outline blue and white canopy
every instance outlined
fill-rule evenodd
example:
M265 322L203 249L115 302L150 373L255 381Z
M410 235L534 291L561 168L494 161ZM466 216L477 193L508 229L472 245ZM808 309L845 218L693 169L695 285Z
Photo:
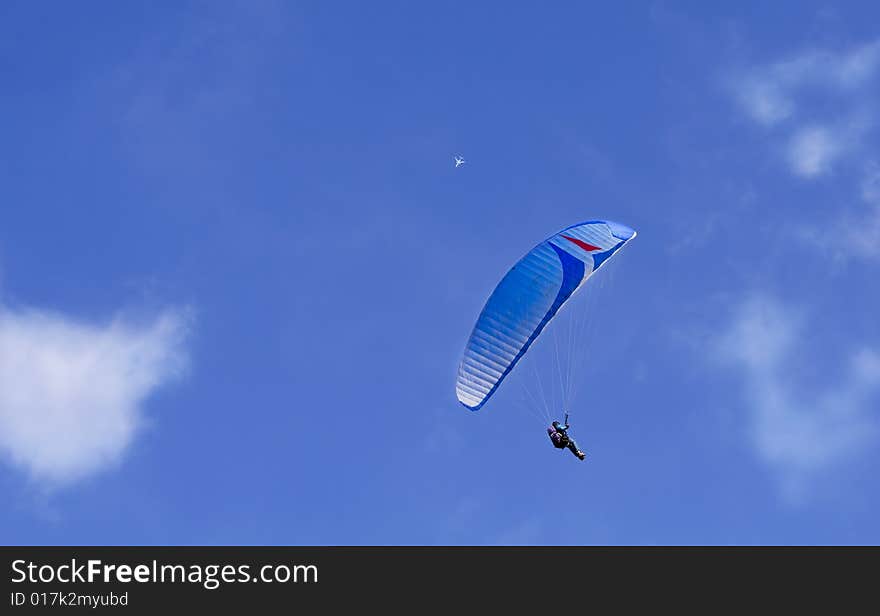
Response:
M623 225L608 221L590 221L570 226L540 243L512 267L492 293L479 316L467 344L459 367L456 389L458 400L468 409L477 410L483 406L561 307L583 283L617 251L637 235L635 231Z

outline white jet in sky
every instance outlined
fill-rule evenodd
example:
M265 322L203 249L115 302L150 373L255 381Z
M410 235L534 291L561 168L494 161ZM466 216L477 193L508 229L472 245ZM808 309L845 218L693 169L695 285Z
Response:
M461 165L465 163L465 161L462 157L458 156L455 156L455 167L457 168Z

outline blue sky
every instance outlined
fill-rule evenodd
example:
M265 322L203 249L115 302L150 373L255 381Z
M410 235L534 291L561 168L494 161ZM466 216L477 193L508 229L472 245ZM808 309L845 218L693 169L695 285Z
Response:
M0 490L0 541L9 544L878 544L880 353L877 276L880 265L880 11L874 3L742 3L724 8L694 1L608 4L222 2L218 3L4 3L0 9ZM543 339L482 411L469 413L454 399L457 361L483 302L508 267L534 244L568 224L596 218L619 220L640 233L571 306L591 327L576 347L582 361L571 429L589 458L584 462L552 449L540 422L518 395L531 375L552 380L550 348ZM542 338L570 342L553 323ZM455 170L454 153L469 161Z

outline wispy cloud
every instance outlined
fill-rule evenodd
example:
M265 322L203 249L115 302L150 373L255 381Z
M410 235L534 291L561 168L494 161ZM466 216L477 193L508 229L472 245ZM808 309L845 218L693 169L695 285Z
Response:
M179 10L174 21L162 29L146 31L129 46L130 52L115 57L108 70L83 78L76 99L83 102L82 115L113 129L114 145L127 163L150 178L160 179L163 189L197 190L201 194L221 184L220 193L228 187L220 180L257 133L265 129L262 106L268 91L265 84L275 82L280 70L290 65L287 55L297 46L298 25L285 3L272 0L257 2L233 0L220 3L208 3Z
M818 123L807 124L794 130L788 144L787 155L791 173L806 178L812 178L832 172L835 163L852 162L852 156L862 152L864 139L874 127L874 120L871 115L863 112L851 112L846 121L822 124Z
M832 253L836 263L843 263L852 258L859 258L869 260L880 260L880 165L872 161L862 166L858 202L847 208L830 223L826 223L819 226L812 225L800 229L798 235L799 239L814 244L825 240L829 235L829 231L836 239Z
M26 471L31 478L52 485L70 483L118 463L143 423L142 406L150 394L184 370L186 363L184 345L190 320L187 311L166 311L149 323L137 325L119 318L103 325L83 323L60 314L33 310L18 311L0 308L0 452L15 466Z
M504 530L495 540L494 545L506 546L513 545L538 545L542 544L543 530L543 526L538 519L531 517Z
M811 126L799 130L792 136L788 149L788 159L792 170L795 174L805 177L814 177L828 172L833 161L840 156L846 145L837 135L827 128L819 126Z
M731 83L732 88L747 114L756 121L766 126L773 126L796 116L803 110L801 98L811 90L842 95L850 95L872 82L880 72L880 39L845 51L809 50L784 60L742 71Z
M765 129L773 149L780 150L790 172L801 179L817 180L843 170L862 179L861 197L867 208L862 206L848 214L838 214L821 223L825 234L829 226L836 227L836 235L850 240L839 245L839 256L880 257L880 174L876 165L865 165L865 159L873 155L869 140L880 119L876 110L880 97L880 39L837 52L809 50L782 61L741 71L731 82L735 96L748 116ZM820 230L809 230L800 234L810 238L820 234ZM855 184L853 194L859 192Z
M843 232L848 240L847 244L856 255L868 258L880 258L880 165L872 163L867 166L863 179L860 192L863 203L863 209L867 208L866 213L861 212L843 225Z
M717 350L721 357L738 368L744 381L744 393L749 406L748 424L751 442L759 458L778 473L788 496L801 496L812 473L827 468L863 451L876 442L880 435L875 408L880 386L880 353L870 348L855 348L848 359L846 374L836 383L818 389L811 383L798 382L793 369L805 347L806 316L771 297L753 296L738 307L726 331L718 341Z

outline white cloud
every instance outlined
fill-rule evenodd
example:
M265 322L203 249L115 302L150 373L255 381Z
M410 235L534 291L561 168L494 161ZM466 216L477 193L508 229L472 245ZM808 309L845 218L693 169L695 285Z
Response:
M861 196L867 211L844 223L842 232L848 241L847 245L854 254L866 258L880 258L880 165L873 163L868 168L864 175L861 190Z
M845 145L836 134L826 128L818 126L812 126L797 131L793 136L789 144L788 153L789 163L793 172L798 175L805 177L812 177L826 173L830 170L831 164L845 150Z
M874 409L880 386L880 352L863 347L852 352L847 373L838 383L826 387L818 393L813 383L799 382L792 367L804 350L806 318L773 298L757 296L749 299L740 306L718 346L720 355L739 369L744 379L746 397L750 406L748 421L751 442L759 458L779 473L786 490L801 490L812 473L834 465L874 444L880 434Z
M736 84L734 89L737 93L737 97L747 113L756 121L767 126L774 125L791 116L794 111L794 105L782 84L778 84L769 79L750 76L743 79Z
M874 163L869 166L862 183L861 192L864 201L875 206L880 207L880 165Z
M772 126L797 115L800 107L797 98L807 90L820 90L848 96L872 82L880 71L880 39L842 52L810 50L785 60L753 68L736 78L732 86L740 103L748 115L763 125Z
M805 179L817 180L839 171L863 175L862 198L868 207L860 207L858 213L837 214L832 220L821 221L822 231L816 229L798 230L800 236L810 238L820 235L830 226L835 227L839 235L848 240L839 244L837 257L880 258L880 172L876 164L863 173L865 152L871 152L867 139L878 125L877 102L880 97L880 39L839 52L809 50L786 60L742 71L732 84L735 96L748 116L769 130L768 136L780 151L792 175Z
M826 67L826 73L831 79L835 79L841 88L853 88L861 86L873 79L880 68L880 41L875 41L856 48L846 53L836 57L832 56Z
M145 326L119 320L103 325L82 323L59 314L32 310L16 311L0 308L0 452L14 465L24 470L34 479L52 484L68 483L100 471L118 462L142 425L142 404L155 389L181 373L185 366L184 341L189 320L185 311L167 311Z
M495 540L494 545L506 546L515 545L540 545L547 540L542 539L544 534L542 525L537 519L529 518L512 526L501 533Z
M880 353L870 349L863 349L855 356L853 364L856 376L863 382L868 385L880 381Z
M851 162L853 155L863 151L862 142L873 127L874 122L872 118L864 113L851 113L847 121L827 124L809 124L794 130L788 144L787 155L791 171L796 175L807 178L813 178L831 172L834 164L840 162Z

